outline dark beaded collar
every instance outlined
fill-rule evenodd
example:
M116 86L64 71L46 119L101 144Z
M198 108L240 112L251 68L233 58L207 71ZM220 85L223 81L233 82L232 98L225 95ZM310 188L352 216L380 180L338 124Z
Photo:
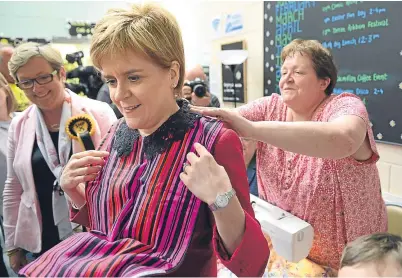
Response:
M193 128L196 121L201 117L200 115L189 111L189 103L184 99L180 99L176 101L180 108L176 113L171 116L154 132L151 135L143 137L143 148L146 158L150 159L155 156L162 153L168 149L173 142L181 140L189 129ZM134 144L141 136L138 130L129 128L124 118L116 131L115 138L113 145L113 149L116 150L118 157L127 156L132 152Z

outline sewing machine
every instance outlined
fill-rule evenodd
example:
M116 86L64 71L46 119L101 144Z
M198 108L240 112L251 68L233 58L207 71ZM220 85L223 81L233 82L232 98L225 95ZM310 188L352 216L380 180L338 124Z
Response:
M310 224L291 214L253 195L250 195L251 201L255 214L256 219L260 222L263 232L270 237L275 251L287 260L293 262L298 262L307 257L312 246L314 234L313 228Z

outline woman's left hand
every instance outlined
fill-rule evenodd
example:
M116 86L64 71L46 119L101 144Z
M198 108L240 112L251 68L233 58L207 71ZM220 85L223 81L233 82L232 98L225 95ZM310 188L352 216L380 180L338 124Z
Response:
M196 153L192 152L187 154L187 162L184 163L183 167L183 171L180 175L180 178L190 191L201 200L209 205L215 202L217 195L230 191L231 187L231 182L224 167L219 165L205 147L196 142L194 146Z

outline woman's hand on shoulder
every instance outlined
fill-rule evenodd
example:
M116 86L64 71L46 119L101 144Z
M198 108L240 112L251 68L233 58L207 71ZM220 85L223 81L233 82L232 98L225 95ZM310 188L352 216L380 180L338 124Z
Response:
M94 180L104 165L104 158L110 154L105 151L98 151L92 150L78 153L72 155L69 161L66 165L62 173L60 180L60 185L63 190L66 191L74 189L81 183L83 183Z
M190 106L191 111L207 116L213 117L218 119L228 124L230 128L237 132L240 137L251 138L255 132L254 123L241 116L237 110L233 109L223 108L203 107L197 106Z
M205 147L198 143L194 144L195 152L191 152L187 154L187 162L184 163L183 167L183 171L180 175L180 178L190 191L201 200L209 205L215 202L217 195L230 191L231 187L230 180L226 171L223 166L220 166L216 161L212 155Z

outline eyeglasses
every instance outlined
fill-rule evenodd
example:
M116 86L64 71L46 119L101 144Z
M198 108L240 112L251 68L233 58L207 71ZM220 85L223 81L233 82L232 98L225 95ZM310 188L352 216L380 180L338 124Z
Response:
M34 86L34 82L35 82L40 85L44 85L49 83L53 81L54 75L58 74L58 70L54 70L52 73L40 76L36 78L25 80L17 83L17 85L20 89L24 90L33 88Z

